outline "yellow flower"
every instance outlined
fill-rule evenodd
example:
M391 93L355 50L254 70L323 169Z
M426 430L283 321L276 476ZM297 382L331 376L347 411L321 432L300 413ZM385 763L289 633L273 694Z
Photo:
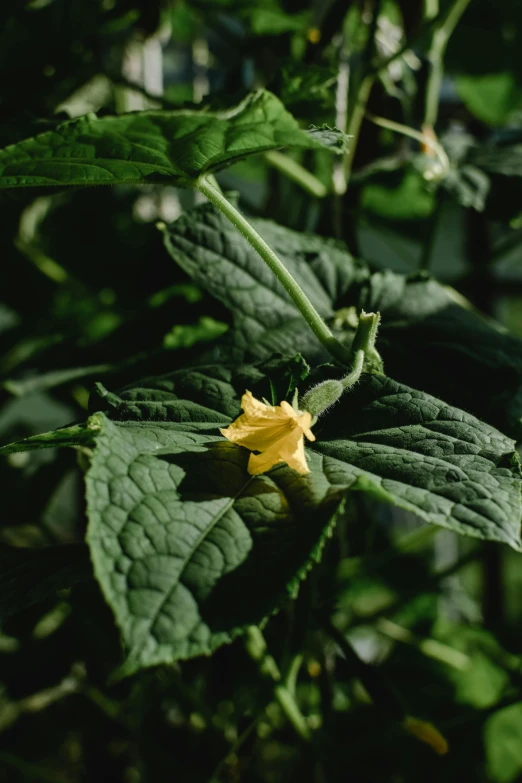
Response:
M228 428L219 430L227 439L260 454L251 454L248 463L248 472L252 475L263 473L276 464L284 462L301 474L309 473L304 450L304 435L311 441L315 441L315 437L310 429L312 415L308 412L298 412L285 400L278 406L272 406L255 399L248 390L242 397L241 405L243 412Z

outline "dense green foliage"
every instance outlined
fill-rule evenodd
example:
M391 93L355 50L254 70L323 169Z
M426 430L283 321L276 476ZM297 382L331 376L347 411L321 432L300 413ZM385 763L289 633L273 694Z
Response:
M8 0L0 10L0 180L2 287L0 298L0 483L5 517L0 528L0 782L227 783L476 781L482 783L522 781L522 578L522 473L516 444L522 439L522 321L520 314L522 52L517 4L508 0L328 0L180 0L146 3L139 0ZM307 473L280 461L258 475L248 471L251 451L221 434L240 417L249 390L273 419L312 420L305 448Z

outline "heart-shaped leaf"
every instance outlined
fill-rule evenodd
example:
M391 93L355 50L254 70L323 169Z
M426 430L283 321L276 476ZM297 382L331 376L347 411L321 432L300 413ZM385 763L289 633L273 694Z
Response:
M98 412L89 421L97 443L86 479L89 522L88 538L97 578L121 628L129 656L121 673L129 673L141 667L207 653L268 616L295 587L303 574L318 557L343 500L349 491L361 491L415 513L425 521L471 536L505 542L520 550L521 493L520 472L513 442L486 424L436 399L381 376L366 375L315 427L317 440L306 452L311 474L302 477L282 463L263 476L250 477L246 469L249 452L223 439L218 430L240 413L240 395L248 388L270 386L260 368L207 367L173 373L113 395L100 388L96 398L113 420Z
M121 672L127 674L139 668L211 652L253 624L259 624L289 594L318 553L341 503L345 487L334 487L321 470L321 457L313 455L315 469L309 477L298 477L284 465L265 476L250 477L246 469L248 453L215 434L193 432L189 425L116 423L96 413L100 429L92 463L87 475L88 537L96 575L119 623L129 656Z
M276 252L323 318L328 321L340 339L349 343L354 333L353 323L343 325L345 307L380 312L382 317L378 346L383 357L386 371L395 379L422 389L469 411L518 439L522 438L522 341L496 328L469 307L462 306L448 289L424 273L407 276L388 271L371 274L367 265L354 259L342 245L314 235L297 233L266 220L252 220L253 225ZM268 358L275 350L286 356L298 351L309 361L327 361L329 357L308 328L286 292L248 243L221 214L205 203L164 230L166 246L175 261L203 287L232 310L235 328L222 343L224 357L254 361Z
M275 351L287 356L299 351L308 361L329 358L323 348L304 323L303 318L286 291L250 245L236 230L225 217L208 204L204 204L165 228L165 245L174 259L194 280L232 310L235 330L225 341L227 345L234 345L242 358L268 359ZM309 234L297 234L270 221L254 219L250 221L277 254L323 318L333 319L336 302L350 289L354 298L362 281L370 275L367 268L357 262L336 242Z
M330 149L335 152L343 152L346 137L339 131L325 127L304 131L273 94L262 90L250 95L237 106L222 112L194 110L133 112L125 115L100 117L88 115L63 123L52 130L0 150L0 188L12 188L34 186L59 187L107 184L159 182L182 186L191 185L202 174L211 173L251 155L289 146L304 149Z

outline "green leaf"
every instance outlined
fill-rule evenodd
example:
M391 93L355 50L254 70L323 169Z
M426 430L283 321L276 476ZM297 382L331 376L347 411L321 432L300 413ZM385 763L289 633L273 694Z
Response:
M248 0L193 0L193 4L201 11L208 14L214 11L232 12L245 22L250 36L274 36L296 32L304 32L309 24L311 14L307 11L290 14L286 12L278 0L264 0L262 4L253 3Z
M435 204L434 194L428 190L426 182L418 171L411 169L405 172L398 184L396 175L384 178L384 182L380 183L374 182L369 183L362 188L361 203L363 209L378 215L387 220L416 220L428 217L433 211ZM390 186L385 182L391 179Z
M468 110L481 121L494 126L505 126L513 113L522 107L522 91L512 72L506 71L478 75L462 74L457 76L455 80L455 88L460 98Z
M452 299L447 289L435 280L427 272L420 272L409 275L402 275L386 270L372 274L359 295L358 305L369 312L378 310L382 313L386 324L416 321L438 312L455 303Z
M311 448L325 456L323 469L331 481L341 484L357 476L358 482L351 489L360 489L384 501L413 512L423 520L469 536L504 542L520 551L520 529L522 517L521 474L514 441L472 416L420 391L407 387L381 375L365 375L355 389L344 395L332 411L314 429L317 439Z
M292 400L295 390L302 386L302 382L308 377L310 370L309 366L302 356L298 354L291 360L285 359L276 355L262 364L263 370L267 375L270 385L271 395L268 399L273 405L277 405L283 400ZM255 393L260 393L263 397L263 391L257 392Z
M18 548L2 545L0 549L0 624L10 616L20 612L32 605L54 595L60 590L67 589L78 583L92 578L92 573L88 550L84 545L68 545L34 549Z
M146 378L116 393L109 392L98 382L89 402L89 408L92 412L103 411L113 420L152 421L176 422L211 431L228 424L239 412L239 400L247 388L259 399L265 398L278 405L282 400L291 400L295 390L309 374L309 367L300 355L288 360L274 355L271 359L256 367L250 365L228 366L209 365L189 370L180 370L161 376Z
M522 701L497 711L486 722L484 736L488 770L492 780L496 783L513 783L519 779L522 772Z
M245 15L248 19L251 31L254 35L269 36L278 36L286 33L299 32L304 32L309 24L310 18L310 14L306 12L294 14L287 14L275 2L271 8L257 6L256 4L252 4Z
M517 439L522 438L522 342L476 312L457 303L455 294L424 274L407 277L386 272L373 275L359 300L359 306L369 310L380 310L382 314L382 326L378 340L378 346L385 363L385 369L394 378L422 389L472 413Z
M354 331L353 324L344 315L348 307L382 312L382 324L377 341L388 373L397 380L421 389L469 411L517 439L522 437L522 343L462 304L463 300L425 273L406 276L387 271L371 275L367 266L353 258L342 245L315 235L294 232L269 221L253 219L252 224L275 251L306 293L322 317L328 321L342 340L350 344ZM193 279L232 311L235 327L222 344L223 359L253 360L266 359L275 351L287 356L299 352L311 363L329 359L280 284L251 247L213 206L205 204L179 219L165 230L166 247L173 258Z
M95 423L91 425L87 424L74 425L29 437L25 439L0 447L0 456L6 456L10 454L47 448L66 447L73 447L83 445L87 446L92 445Z
M266 359L275 351L288 356L300 352L308 361L328 358L322 347L304 322L302 316L281 284L268 269L251 246L221 214L208 204L204 204L165 228L165 244L171 256L193 279L232 311L235 329L230 340L245 358ZM326 319L333 319L336 301L369 275L366 268L358 263L337 243L313 235L294 232L269 221L255 219L250 221L276 253L301 286L321 316Z
M508 657L493 635L481 628L460 625L439 619L435 631L436 639L451 646L455 650L462 652L469 658L469 664L462 670L448 669L448 677L454 684L456 701L462 704L468 704L477 709L486 709L492 707L501 699L509 681L509 674L500 662Z
M97 578L114 613L128 649L128 657L120 674L130 674L138 668L209 653L268 616L295 587L297 581L318 554L343 495L340 489L332 486L320 469L320 457L314 456L317 469L310 477L297 477L286 465L271 472L270 476L250 477L245 469L249 453L215 434L190 431L189 425L116 423L97 415L102 423L92 463L86 478L89 519L88 539Z
M90 411L102 411L120 421L152 421L185 423L190 427L211 431L227 425L239 412L239 399L247 388L260 397L270 395L270 387L267 377L258 369L251 366L228 367L224 366L204 366L193 370L181 370L162 376L147 378L116 394L108 391L100 384L96 384L96 390L89 403Z
M164 111L146 111L117 116L98 117L89 115L61 124L54 129L0 150L0 187L9 188L32 186L68 186L128 183L162 182L183 186L189 185L202 174L214 172L250 155L288 146L305 149L328 147L340 153L344 150L345 138L340 131L325 129L303 130L275 96L262 90L250 95L234 108L219 112L196 110Z
M412 511L425 521L474 537L502 541L520 549L521 498L519 469L513 442L466 413L382 376L367 376L314 426L317 441L306 449L311 474L302 477L282 463L261 477L249 477L246 468L249 452L223 439L218 430L240 414L240 397L248 388L261 397L271 384L261 368L212 366L171 373L115 394L99 388L92 407L102 402L106 411L90 418L97 444L86 478L89 522L88 538L96 576L120 626L129 656L122 673L127 674L139 668L210 652L269 615L295 587L319 554L342 501L348 491L362 491L384 502Z
M228 329L228 325L222 322L207 316L202 316L196 324L178 324L172 328L170 332L166 334L163 340L163 347L169 349L188 348L195 344L211 341L225 333Z
M493 144L483 145L471 150L469 154L469 159L472 164L484 170L488 173L502 175L506 177L518 177L522 176L522 144L518 143L495 145Z
M332 108L335 104L335 86L338 74L336 69L315 65L290 62L282 71L281 79L282 83L280 94L284 105L288 107L295 107L299 113L303 108L310 104L317 110L317 106Z

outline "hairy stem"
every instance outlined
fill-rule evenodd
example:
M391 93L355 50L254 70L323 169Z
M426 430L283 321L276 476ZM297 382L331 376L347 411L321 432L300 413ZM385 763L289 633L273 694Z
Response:
M289 272L275 253L243 215L205 177L201 177L196 184L196 188L207 197L212 204L228 218L231 222L257 252L286 290L310 327L318 339L335 359L347 365L351 359L351 352L336 339L322 318L297 282Z

